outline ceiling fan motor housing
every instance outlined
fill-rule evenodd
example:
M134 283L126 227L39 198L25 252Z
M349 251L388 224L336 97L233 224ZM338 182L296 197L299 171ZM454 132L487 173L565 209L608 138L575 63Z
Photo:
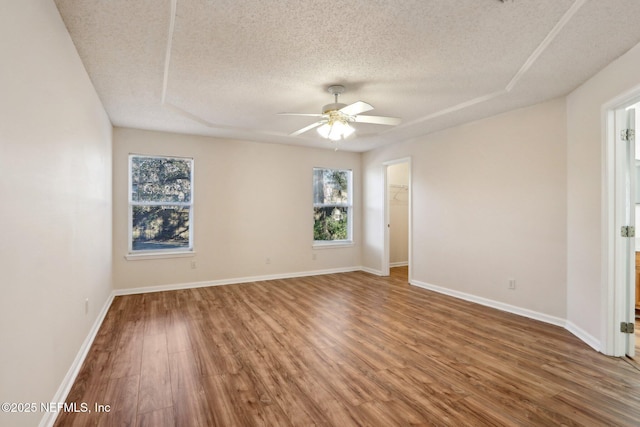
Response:
M346 104L340 103L330 103L332 104L327 104L322 107L322 113L325 114L331 111L336 111L346 106Z
M338 103L338 96L343 93L344 93L345 89L343 85L332 85L327 88L327 91L333 95L335 99L333 103L324 105L322 109L322 113L325 114L331 111L336 111L346 106L346 104Z

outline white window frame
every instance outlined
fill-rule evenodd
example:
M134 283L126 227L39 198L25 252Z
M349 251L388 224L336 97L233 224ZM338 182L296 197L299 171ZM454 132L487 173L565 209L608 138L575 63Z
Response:
M348 195L346 203L331 203L327 204L323 203L313 203L313 208L320 207L332 207L347 208L347 239L337 240L313 240L313 248L324 248L337 247L352 246L353 244L353 169L348 169L325 167L313 167L313 174L317 170L327 170L344 172L348 172L347 185L347 189ZM314 199L313 194L314 189L312 186L312 198ZM315 221L311 226L315 225ZM312 229L312 237L313 235L313 227Z
M190 157L137 154L130 153L128 159L128 186L127 190L128 196L128 253L125 258L129 260L157 258L166 258L192 256L195 254L193 237L194 239L194 159ZM132 200L132 163L134 158L171 159L186 161L190 162L190 193L189 202L141 202ZM189 246L184 248L159 249L147 250L133 250L133 206L176 206L189 208Z

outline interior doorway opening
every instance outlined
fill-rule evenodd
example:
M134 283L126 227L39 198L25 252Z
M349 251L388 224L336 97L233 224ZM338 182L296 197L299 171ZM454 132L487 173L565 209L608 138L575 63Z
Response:
M411 165L409 157L385 163L385 192L384 251L382 266L383 275L389 276L391 268L402 268L407 270L407 281L411 280Z
M636 360L636 336L634 332L637 297L636 292L638 284L637 261L640 261L636 248L640 249L635 237L636 219L640 217L640 198L638 192L640 188L638 169L640 162L640 153L636 149L635 137L636 121L636 111L640 105L640 94L636 93L608 105L606 120L607 148L606 174L607 190L607 219L606 223L607 243L607 299L604 353L616 356L625 356Z

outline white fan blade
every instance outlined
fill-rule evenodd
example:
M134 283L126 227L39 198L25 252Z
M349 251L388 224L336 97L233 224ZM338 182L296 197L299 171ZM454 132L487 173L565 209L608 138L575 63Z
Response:
M376 116L363 115L359 115L354 117L354 121L360 123L367 123L385 125L397 125L401 123L401 119L392 117Z
M342 108L339 111L349 116L354 116L361 113L368 111L373 110L373 106L362 101L358 101Z
M314 123L299 130L290 134L290 136L297 136L301 134L317 127L323 124L325 122L323 121L319 121L315 123Z
M318 117L322 117L323 115L324 114L306 113L292 113L284 112L282 113L277 113L277 115L288 115L299 116Z

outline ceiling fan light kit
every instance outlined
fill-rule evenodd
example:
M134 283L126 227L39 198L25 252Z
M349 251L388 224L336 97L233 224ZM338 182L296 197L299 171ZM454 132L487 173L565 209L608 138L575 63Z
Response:
M347 138L355 132L355 130L348 122L340 120L330 120L330 121L324 124L317 128L317 131L323 138L333 140L331 141L336 141Z
M345 139L354 134L355 128L350 124L354 122L361 123L368 123L384 125L396 125L400 123L400 119L391 117L373 116L369 116L361 115L361 113L372 110L374 106L362 101L358 101L348 105L338 102L338 96L346 91L343 85L333 85L328 87L328 92L334 95L334 102L323 106L321 114L293 113L278 113L282 115L295 115L302 116L321 117L319 121L292 133L290 136L297 136L310 130L316 128L319 135L326 139L333 141L337 141Z

